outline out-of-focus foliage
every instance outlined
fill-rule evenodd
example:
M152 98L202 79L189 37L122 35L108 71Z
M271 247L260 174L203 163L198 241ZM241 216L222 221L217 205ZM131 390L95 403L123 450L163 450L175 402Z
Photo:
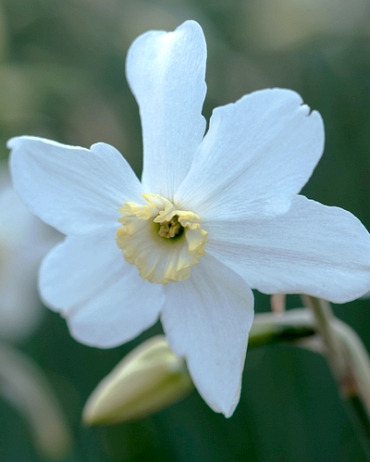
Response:
M120 150L140 175L141 165L141 133L137 106L125 80L125 55L132 39L148 29L171 30L188 18L201 23L206 35L209 53L207 71L208 94L203 113L209 118L214 107L228 103L253 90L268 87L287 87L299 92L306 103L321 113L325 121L327 139L324 157L304 191L306 195L323 203L344 207L358 216L370 229L370 4L365 0L213 0L4 0L0 4L0 123L1 159L7 159L5 141L11 136L29 134L47 137L70 144L88 146L98 141L108 142ZM101 379L135 346L161 330L159 324L127 345L108 351L81 346L71 338L64 321L49 311L37 333L22 344L22 349L37 362L55 387L74 433L75 450L63 460L77 462L142 461L218 462L223 461L293 462L365 460L357 438L339 400L334 382L323 359L309 352L282 346L252 350L247 357L241 401L233 417L228 420L212 412L195 392L181 402L142 421L103 428L87 429L81 425L81 412L86 399ZM21 416L5 401L0 401L0 461L10 462L43 460L32 445L28 429ZM368 299L335 308L336 314L355 328L369 348L370 310ZM265 311L270 308L267 296L256 295L256 311ZM290 297L290 306L299 306L299 298Z
M7 163L3 161L0 165L0 320L0 340L5 340L11 342L18 342L23 340L33 333L40 323L46 309L42 306L37 293L37 269L46 253L63 238L61 234L34 216L22 202L11 186L11 181Z

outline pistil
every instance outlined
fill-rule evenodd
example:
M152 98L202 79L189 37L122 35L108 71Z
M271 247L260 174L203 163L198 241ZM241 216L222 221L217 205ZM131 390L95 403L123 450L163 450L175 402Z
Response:
M159 195L147 193L143 194L146 204L139 204L131 202L125 202L119 210L123 215L118 220L123 225L118 228L116 239L117 245L122 251L123 256L128 263L136 265L142 278L154 283L161 284L186 280L190 277L191 267L199 263L199 258L205 254L205 246L207 242L207 232L201 228L199 216L192 212L175 208L174 204Z
M184 230L184 229L179 222L178 217L176 214L170 221L166 221L161 223L160 227L158 232L159 236L169 239L174 238L180 235Z

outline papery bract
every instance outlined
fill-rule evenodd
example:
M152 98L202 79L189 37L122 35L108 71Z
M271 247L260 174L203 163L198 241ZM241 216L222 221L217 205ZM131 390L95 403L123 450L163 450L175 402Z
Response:
M143 418L180 400L192 390L193 384L186 367L184 359L174 355L163 336L156 336L146 341L132 351L116 365L114 369L100 382L89 398L83 410L83 421L89 425L113 424Z

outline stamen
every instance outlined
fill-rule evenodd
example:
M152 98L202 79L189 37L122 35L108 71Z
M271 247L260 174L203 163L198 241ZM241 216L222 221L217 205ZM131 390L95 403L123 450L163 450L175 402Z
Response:
M198 264L199 260L205 253L205 248L208 233L201 228L199 216L192 212L178 209L168 200L160 196L152 194L142 194L147 204L139 204L126 201L119 210L123 215L118 219L122 226L118 228L116 240L118 246L122 251L123 256L128 263L136 265L142 278L154 283L163 284L185 280L190 277L191 266Z
M170 221L166 221L162 223L161 224L158 232L159 236L163 237L168 239L173 238L181 234L183 234L182 233L184 229L179 222L178 217L176 214Z

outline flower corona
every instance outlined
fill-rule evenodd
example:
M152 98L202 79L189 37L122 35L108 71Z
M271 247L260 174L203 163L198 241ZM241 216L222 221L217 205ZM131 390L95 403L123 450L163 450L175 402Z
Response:
M198 259L205 254L205 247L208 233L201 228L199 216L192 212L177 209L170 201L158 195L152 194L142 194L147 203L143 205L126 201L119 211L124 215L118 219L122 224L117 233L116 241L118 246L122 251L124 258L128 263L136 265L142 278L154 283L161 284L186 280L190 277L190 268L199 263Z

